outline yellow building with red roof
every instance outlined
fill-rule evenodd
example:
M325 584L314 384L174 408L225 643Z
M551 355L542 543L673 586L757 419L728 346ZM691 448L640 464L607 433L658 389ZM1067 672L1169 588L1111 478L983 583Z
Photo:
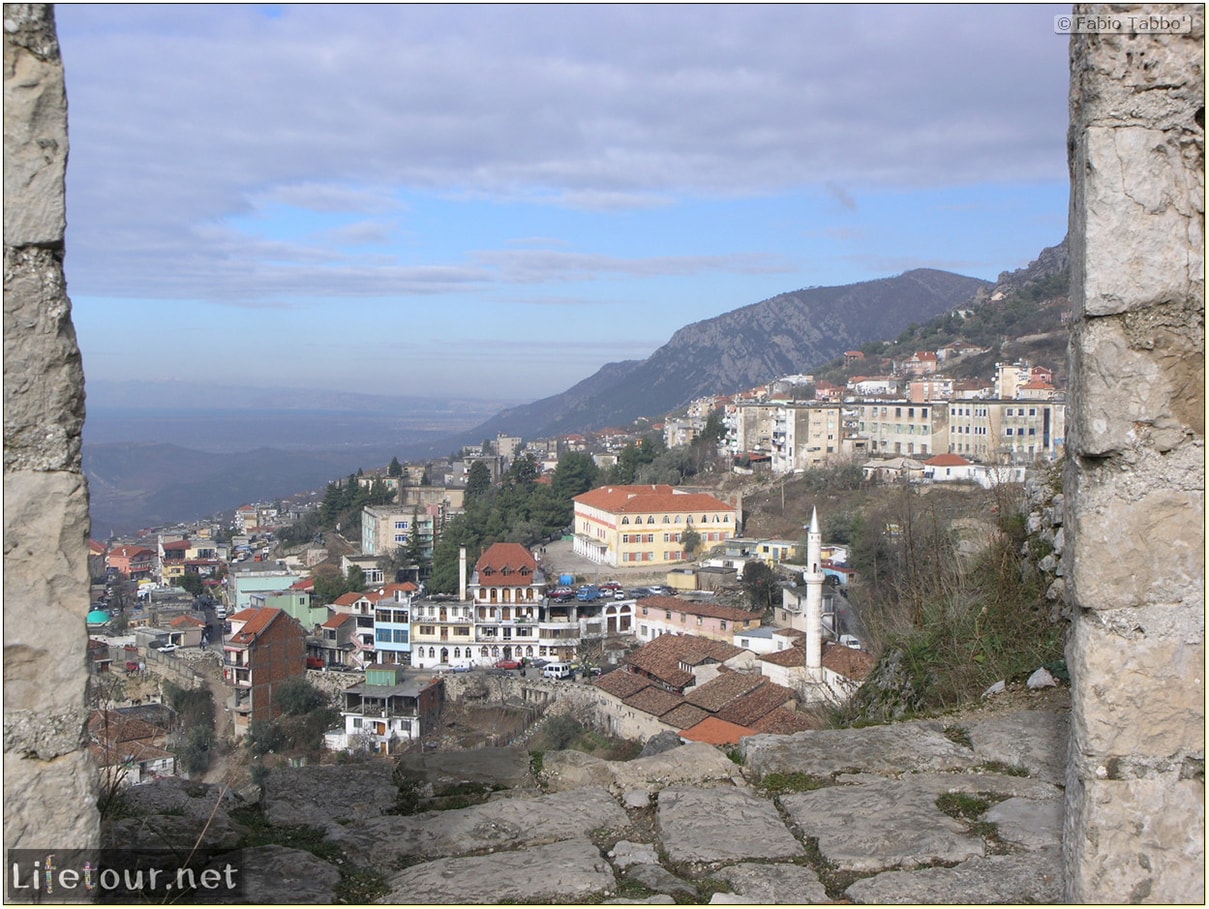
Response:
M574 552L599 563L619 567L655 567L678 563L694 557L684 544L683 534L690 529L698 535L697 553L738 534L738 516L735 507L707 493L693 492L664 484L601 487L574 497Z

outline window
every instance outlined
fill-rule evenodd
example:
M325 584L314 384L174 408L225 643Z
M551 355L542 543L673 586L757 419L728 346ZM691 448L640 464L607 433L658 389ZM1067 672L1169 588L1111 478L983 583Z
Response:
M394 635L394 643L408 643L409 633L409 629L395 629L393 633Z
M453 652L453 656L456 660L461 658L460 648L455 647Z
M419 633L426 635L431 635L435 633L435 626L429 625L421 625L419 628Z
M647 524L653 524L655 523L655 519L654 515L650 515L647 519Z
M665 617L666 621L671 619L671 614L670 609L669 611L665 611Z
M727 625L727 621L725 620L720 620L720 629L722 630L726 630L728 626Z

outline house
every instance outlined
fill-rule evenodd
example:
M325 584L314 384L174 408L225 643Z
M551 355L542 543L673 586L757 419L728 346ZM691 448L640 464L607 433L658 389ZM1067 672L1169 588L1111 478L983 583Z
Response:
M374 605L374 628L376 661L380 663L391 663L405 665L411 663L411 604L418 591L418 587L409 581L395 584L389 584L373 592L378 595Z
M836 643L822 644L820 668L813 671L808 667L805 636L794 640L793 646L761 656L761 672L771 680L798 693L799 701L805 704L842 704L857 690L876 664L876 660L871 654Z
M475 564L466 589L466 596L473 603L474 647L466 650L462 657L464 661L479 665L489 665L499 659L537 656L542 646L540 628L542 621L549 622L549 607L542 608L548 579L528 548L516 543L494 543L484 551ZM548 633L544 645L547 651L554 646L556 651L550 655L560 659L567 654L557 652L556 641L557 633Z
M103 782L126 787L176 775L176 757L168 748L169 725L162 727L143 718L125 713L118 709L96 709L90 716L86 728L88 752L99 768Z
M911 376L919 376L930 375L937 371L938 358L937 353L930 351L917 351L903 362L901 370L904 375Z
M126 578L134 580L149 578L155 566L156 560L156 553L152 550L144 547L124 545L110 549L106 556L106 567L108 571L115 572Z
M228 597L236 612L252 606L251 597L254 593L265 594L288 590L295 584L302 579L301 575L287 568L271 566L267 563L245 562L231 565L228 577Z
M892 376L853 376L847 383L847 388L851 393L864 396L881 395L891 395L897 392L899 380Z
M207 622L193 615L180 615L168 622L169 639L171 643L183 648L198 647L204 643L208 644L207 629Z
M600 487L574 497L574 552L599 563L615 566L660 566L682 561L690 557L690 551L684 544L683 535L691 531L700 547L705 548L734 536L737 531L738 518L736 508L710 494L689 492L667 484Z
M308 655L320 658L324 667L355 669L360 667L353 655L354 647L353 641L356 628L356 617L349 613L336 613L321 624L317 634L308 641Z
M719 664L734 660L738 666L751 666L754 655L726 642L704 638L693 634L658 636L626 657L624 663L625 670L642 677L658 687L676 694L682 694L688 689L715 675Z
M426 674L411 673L398 664L381 664L366 668L366 680L345 690L341 710L343 729L327 733L324 744L331 750L366 750L373 753L393 754L436 728L444 698L444 683Z
M708 602L700 602L669 596L656 596L640 599L636 604L637 639L643 644L663 635L690 635L730 644L736 632L759 627L761 623L760 615L739 608Z
M273 720L280 712L273 698L276 689L287 680L303 677L305 673L306 635L300 623L279 608L243 609L230 617L232 631L224 642L224 679L235 689L226 706L231 711L235 735L246 735L252 722Z
M937 482L974 481L975 465L960 455L946 453L931 458L924 462L923 478Z

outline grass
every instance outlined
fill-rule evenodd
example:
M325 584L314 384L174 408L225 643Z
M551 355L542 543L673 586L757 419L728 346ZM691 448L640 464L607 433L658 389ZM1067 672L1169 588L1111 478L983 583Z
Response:
M830 785L828 780L809 774L797 771L790 772L774 772L766 775L759 781L759 788L767 797L775 797L790 793L812 791Z

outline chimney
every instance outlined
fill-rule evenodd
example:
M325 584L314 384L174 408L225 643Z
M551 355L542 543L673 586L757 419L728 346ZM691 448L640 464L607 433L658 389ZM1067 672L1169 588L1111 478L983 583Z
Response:
M465 601L467 594L467 578L466 547L459 547L459 601Z

